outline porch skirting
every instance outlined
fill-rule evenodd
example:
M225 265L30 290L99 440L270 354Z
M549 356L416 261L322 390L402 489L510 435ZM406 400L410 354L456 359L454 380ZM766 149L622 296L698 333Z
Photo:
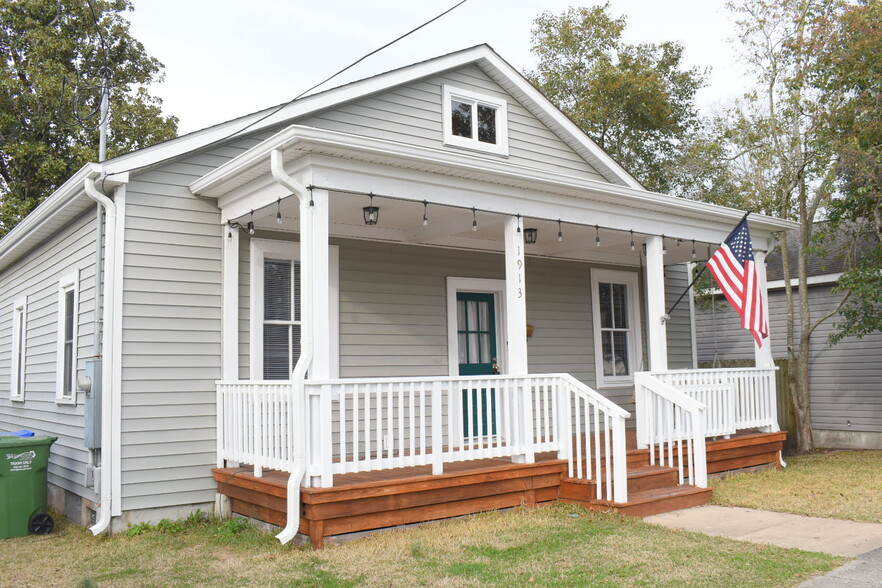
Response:
M558 459L550 452L536 454L536 463L522 464L501 458L485 459L451 463L443 475L431 475L431 465L335 475L333 488L301 488L301 519L299 532L309 537L313 548L322 548L325 537L429 521L519 506L531 506L559 500L577 503L591 509L612 510L634 516L644 516L704 504L710 499L711 489L677 484L676 469L650 465L648 449L635 449L633 433L629 431L628 471L629 503L622 504L596 499L593 484L567 477L567 461ZM284 526L287 519L286 500L288 473L265 469L262 477L255 477L251 467L213 469L219 492L230 498L232 512L278 526ZM780 455L787 432L762 433L744 431L725 439L707 440L707 472L715 473L759 466L780 467Z

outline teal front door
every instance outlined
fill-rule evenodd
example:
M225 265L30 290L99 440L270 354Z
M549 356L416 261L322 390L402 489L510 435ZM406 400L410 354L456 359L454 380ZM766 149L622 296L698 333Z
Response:
M463 376L477 376L498 374L495 306L494 295L489 293L457 292L457 321L459 374ZM496 397L494 389L476 388L462 390L463 422L464 437L484 436L496 433Z

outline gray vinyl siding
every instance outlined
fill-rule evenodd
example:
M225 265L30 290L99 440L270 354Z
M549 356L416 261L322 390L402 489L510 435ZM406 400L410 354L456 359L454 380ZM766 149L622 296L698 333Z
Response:
M122 505L123 511L211 502L215 491L210 469L216 465L216 380L221 378L222 248L225 231L216 203L192 196L187 185L266 137L256 138L241 139L135 175L127 186L123 299L122 370Z
M76 348L78 375L83 373L86 358L92 356L94 317L95 210L91 209L0 274L0 431L30 429L37 433L57 436L58 440L51 448L48 482L90 500L96 500L94 492L84 486L86 468L89 462L89 453L83 444L83 396L79 393L76 405L56 404L57 352L59 325L59 277L78 271L76 320L77 332ZM25 329L26 355L24 402L10 402L12 343L12 309L14 300L27 296L27 308Z
M668 365L670 369L693 369L693 354L690 311L689 306L689 296L685 295L671 314L666 324ZM665 312L669 311L689 284L690 278L685 264L669 266L665 267Z
M810 407L813 427L818 430L874 432L882 432L882 334L876 333L860 339L848 338L831 347L827 343L828 336L835 329L835 317L820 325L813 333L809 372L810 384ZM719 305L715 312L701 312L696 319L700 361L712 361L717 347L721 359L753 359L753 337L747 331L740 328L740 319L728 305ZM786 359L786 300L783 290L772 290L769 297L770 334L774 359ZM815 320L834 309L840 298L831 292L830 285L810 286L812 316ZM797 308L796 338L799 332Z
M513 164L585 178L605 181L603 177L542 123L477 67L470 66L415 82L326 111L296 122L303 125L406 143L429 148L444 148L463 153L462 149L443 146L442 107L442 88L445 84L508 101L509 156L505 160ZM481 152L465 151L473 155ZM500 156L486 155L492 159Z
M340 269L339 319L340 359L340 378L448 376L447 277L504 279L504 256L497 254L351 240L333 239L332 243L339 247ZM590 264L528 257L526 266L527 322L535 327L533 338L528 341L529 369L531 373L570 373L591 387L596 387L590 281ZM244 238L240 256L240 376L247 380L249 372L248 346L249 244ZM625 405L633 400L633 387L605 388L600 392ZM282 238L281 234L259 233L258 238Z

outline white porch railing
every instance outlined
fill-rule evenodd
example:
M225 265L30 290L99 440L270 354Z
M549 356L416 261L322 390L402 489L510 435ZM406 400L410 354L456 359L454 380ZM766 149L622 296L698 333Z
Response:
M291 471L295 451L292 425L307 427L307 456L307 476L323 486L332 486L334 474L380 470L401 467L431 465L434 474L441 474L446 463L496 457L511 457L514 461L533 462L535 453L555 451L560 459L567 459L570 476L598 480L596 498L627 502L627 460L625 442L625 420L630 414L568 374L545 375L331 380L306 382L307 412L292 424L289 401L293 389L289 382L218 382L218 459L254 464L256 476L263 467Z
M761 428L771 432L779 430L777 414L777 403L775 374L778 368L744 368L701 369L697 370L672 370L650 373L655 377L708 406L707 435L730 435L741 429Z
M637 443L640 448L649 447L650 464L677 468L680 485L688 477L693 485L707 488L707 471L705 437L706 406L665 382L652 373L638 371L635 375L635 395L637 422Z

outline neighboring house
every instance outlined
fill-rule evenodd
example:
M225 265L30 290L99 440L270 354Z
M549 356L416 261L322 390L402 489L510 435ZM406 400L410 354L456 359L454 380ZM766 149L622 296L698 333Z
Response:
M212 468L241 463L293 473L270 503L288 500L289 526L296 530L300 492L325 491L345 474L427 464L438 479L448 463L504 458L522 468L555 454L574 490L598 480L596 497L628 504L625 426L638 425L638 442L661 448L681 442L690 459L679 475L706 486L703 428L720 435L746 428L775 429L773 406L746 418L730 409L727 423L704 423L690 394L742 395L747 380L767 396L771 357L758 350L759 368L736 376L694 369L688 304L665 321L667 306L685 286L684 272L665 267L688 262L695 246L721 242L742 212L647 192L488 46L478 46L317 94L81 169L0 242L0 429L30 428L58 436L48 469L54 505L76 521L94 520L93 532L184 514L219 501ZM750 219L756 248L767 249L773 233L796 225L756 215ZM565 495L563 489L530 495L529 502ZM509 504L485 501L465 512ZM221 487L242 472L221 475ZM322 537L321 521L307 531Z
M809 371L810 409L815 445L824 448L882 448L882 333L870 334L861 339L848 337L831 346L827 339L835 331L836 315L821 324L812 334ZM696 320L699 362L727 361L753 358L752 340L748 333L739 328L737 315L729 308L717 307L717 311L697 312ZM813 322L835 310L843 297L831 291L844 270L845 252L835 245L826 254L810 256L807 270L810 304ZM786 314L787 308L782 258L779 252L768 254L767 263L772 351L775 359L786 360ZM797 270L798 232L788 234L790 273L794 288L795 344L798 345L800 328Z

